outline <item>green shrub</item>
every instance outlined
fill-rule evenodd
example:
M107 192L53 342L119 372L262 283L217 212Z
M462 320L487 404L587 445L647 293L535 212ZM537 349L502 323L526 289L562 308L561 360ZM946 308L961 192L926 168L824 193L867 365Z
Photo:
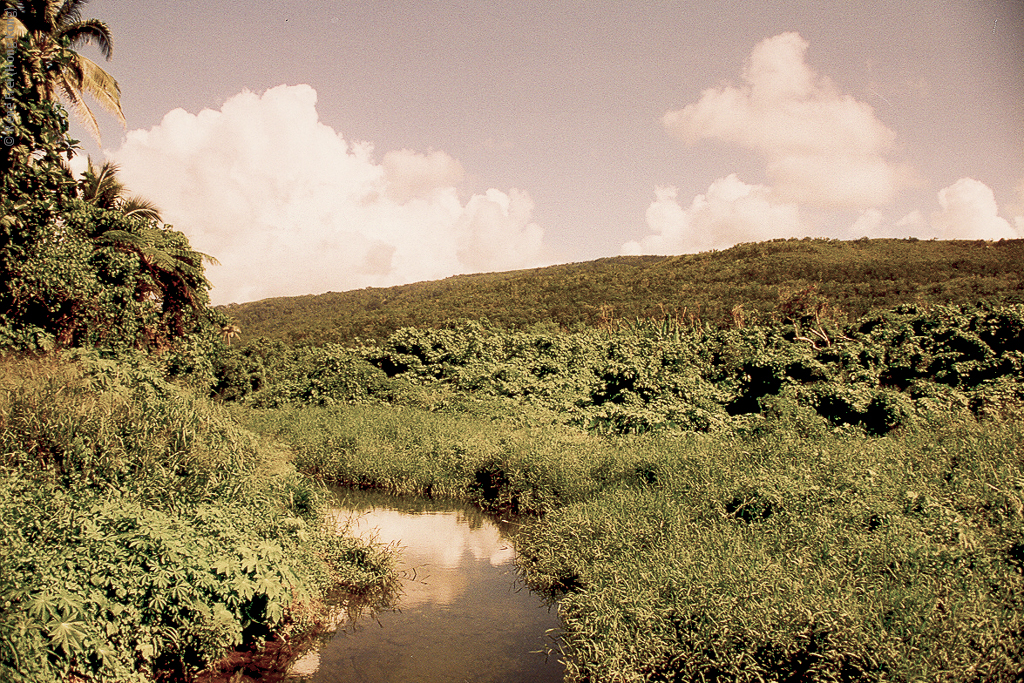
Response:
M440 330L402 329L379 347L362 347L358 353L390 376L420 383L441 383L457 392L506 397L561 413L564 422L607 433L636 433L665 429L701 431L743 429L779 395L792 395L834 424L857 426L876 436L908 424L921 412L934 413L934 400L917 405L917 399L943 396L954 405L967 402L981 410L994 382L1003 382L1005 400L1010 400L1024 373L1024 356L1013 347L1024 327L1024 307L993 309L958 307L915 308L906 306L867 317L840 332L837 328L812 340L787 330L785 325L766 325L719 331L698 328L662 333L654 326L639 324L614 332L591 330L554 335L548 332L508 332L465 320Z
M255 407L276 407L289 404L312 405L331 405L335 403L401 400L405 390L401 382L390 382L383 372L349 350L339 346L289 348L261 339L241 350L230 350L222 354L218 360L215 392L223 400L239 400Z
M259 642L272 633L313 628L325 593L345 580L357 587L387 582L392 565L384 552L338 536L323 526L325 496L320 486L295 471L284 452L273 450L206 401L162 379L162 370L147 363L122 364L84 351L58 358L0 357L0 635L0 680L29 683L85 678L102 681L144 680L160 672L186 680L234 647Z

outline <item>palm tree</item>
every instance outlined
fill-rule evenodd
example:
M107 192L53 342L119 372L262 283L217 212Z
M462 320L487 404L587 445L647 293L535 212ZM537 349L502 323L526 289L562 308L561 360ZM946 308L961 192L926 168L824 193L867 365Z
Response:
M194 250L185 235L166 225L161 227L153 219L136 214L134 218L112 222L102 221L105 226L89 235L98 249L106 247L138 256L139 270L135 295L138 300L156 299L161 302L163 316L172 333L178 336L184 334L186 320L191 316L203 312L209 303L207 291L211 286L204 273L203 262L219 263L214 257ZM90 221L91 226L97 226L100 222Z
M126 125L120 102L120 89L116 80L96 63L74 51L78 47L95 42L108 62L112 55L112 38L107 24L95 19L81 19L81 11L88 0L2 0L3 8L15 11L13 16L6 16L0 23L0 35L5 48L12 41L27 36L26 49L30 73L22 74L26 81L34 81L42 96L51 101L63 98L96 140L101 141L97 120L83 98L86 93Z
M85 223L90 226L90 236L97 248L108 247L137 255L142 274L136 294L140 300L156 296L162 301L164 313L180 335L186 311L198 312L208 304L205 292L209 288L202 262L218 263L214 257L194 250L184 235L164 225L159 209L151 202L137 196L126 196L127 188L118 178L119 166L109 160L98 167L88 158L88 166L78 184L78 197L84 202L105 211L111 211L128 220L95 220Z
M162 218L158 208L150 201L137 196L124 197L128 189L117 177L121 167L114 163L106 160L98 169L89 156L87 160L88 166L78 184L79 196L86 202L107 210L116 210L126 216L141 216L162 223Z
M232 339L241 333L241 329L235 321L231 320L221 328L221 336L224 343L228 346L230 346Z

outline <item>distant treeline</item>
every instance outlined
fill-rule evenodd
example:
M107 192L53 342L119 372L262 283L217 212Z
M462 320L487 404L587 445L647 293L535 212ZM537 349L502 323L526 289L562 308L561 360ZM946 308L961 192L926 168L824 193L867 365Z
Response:
M902 303L934 304L1024 303L1024 240L976 241L930 241L885 239L846 241L804 238L742 244L726 250L676 256L625 256L518 271L455 276L441 280L390 287L272 299L218 307L240 325L242 341L262 336L298 344L350 343L357 338L380 341L401 327L437 327L452 319L484 319L504 328L523 328L545 323L566 330L576 327L611 327L640 318L672 318L674 322L729 327L778 319L781 305L810 288L851 320L879 308L889 308Z

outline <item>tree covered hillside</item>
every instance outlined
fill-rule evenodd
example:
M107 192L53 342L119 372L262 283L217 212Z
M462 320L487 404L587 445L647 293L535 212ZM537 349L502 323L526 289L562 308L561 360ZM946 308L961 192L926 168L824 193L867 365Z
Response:
M780 305L810 287L849 321L878 308L907 303L1024 303L1024 240L989 242L894 240L815 240L804 238L738 245L725 251L676 256L617 257L520 271L456 276L437 281L336 293L278 298L219 308L238 321L243 341L263 335L292 343L348 343L357 338L382 340L402 326L435 327L452 318L487 319L498 326L522 328L546 321L567 329L573 325L612 326L618 321L669 315L681 322L701 322L723 327L776 319Z

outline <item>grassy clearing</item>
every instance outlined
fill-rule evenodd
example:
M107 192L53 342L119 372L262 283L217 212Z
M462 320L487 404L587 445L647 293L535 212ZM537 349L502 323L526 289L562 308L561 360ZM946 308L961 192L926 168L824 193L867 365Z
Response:
M588 497L615 478L629 476L629 466L607 441L576 431L555 426L526 426L478 415L430 412L406 407L356 405L318 408L296 407L265 411L237 409L236 416L255 430L287 442L295 452L295 466L301 471L341 485L379 488L398 494L416 494L468 499L493 509L509 509L519 512L542 512Z
M90 352L58 358L0 357L0 681L91 681L189 680L233 647L257 647L270 634L297 634L317 628L325 592L341 584L364 589L387 582L392 567L390 556L357 540L338 537L322 526L325 498L322 486L296 471L286 450L273 448L228 418L220 408L162 380L150 365L103 361Z
M500 404L482 404L473 414L363 405L239 412L246 424L295 445L298 469L342 483L466 498L486 506L541 513L520 544L520 566L531 584L560 600L569 679L583 681L752 680L1019 680L1024 674L1024 429L1013 415L983 421L953 413L875 438L854 427L832 428L815 416L782 410L769 415L759 431L747 435L663 433L605 438L545 422L541 413L505 420Z

